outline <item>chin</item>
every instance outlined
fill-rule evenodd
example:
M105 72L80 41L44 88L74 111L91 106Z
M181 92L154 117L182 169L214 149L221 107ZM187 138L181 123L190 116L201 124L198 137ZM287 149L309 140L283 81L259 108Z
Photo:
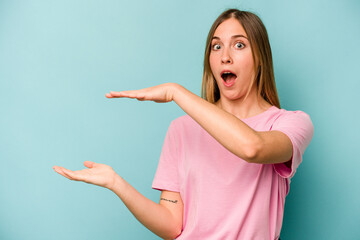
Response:
M222 98L223 100L234 101L240 100L246 96L244 95L222 95L221 94L220 99Z

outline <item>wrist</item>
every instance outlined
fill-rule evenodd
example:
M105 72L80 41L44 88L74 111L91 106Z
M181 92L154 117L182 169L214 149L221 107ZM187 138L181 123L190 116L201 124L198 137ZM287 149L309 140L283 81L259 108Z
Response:
M121 193L121 189L124 184L124 179L120 176L117 174L116 173L111 184L109 184L109 187L106 187L110 190L114 192L118 192L120 191Z
M175 103L177 101L179 94L180 96L181 91L185 90L184 89L184 87L179 84L175 83L172 83L172 99Z

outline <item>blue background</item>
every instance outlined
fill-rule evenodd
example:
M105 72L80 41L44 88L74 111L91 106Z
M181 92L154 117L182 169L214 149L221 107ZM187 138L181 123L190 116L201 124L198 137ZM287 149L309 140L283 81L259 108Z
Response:
M177 82L199 95L202 76L203 53L206 37L212 23L221 12L230 7L253 11L260 16L267 28L272 48L277 86L282 107L288 110L303 110L311 116L315 129L313 140L305 152L304 159L292 181L290 193L287 199L281 239L360 239L360 197L359 156L355 154L359 144L359 77L360 1L335 1L315 0L283 1L278 0L210 1L91 1L45 1L0 1L0 239L159 239L135 220L115 194L104 188L70 181L54 172L51 166L58 165L74 170L83 168L83 161L88 160L107 164L148 198L158 202L160 192L150 189L165 135L171 120L185 113L174 103L161 104L125 99L110 100L104 97L106 92L143 88L166 82Z

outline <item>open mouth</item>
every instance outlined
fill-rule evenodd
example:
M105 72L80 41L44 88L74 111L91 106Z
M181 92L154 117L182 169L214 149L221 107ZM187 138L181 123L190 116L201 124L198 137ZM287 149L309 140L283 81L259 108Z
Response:
M237 75L233 73L228 71L224 71L221 75L221 77L226 84L230 84L234 82L237 77Z

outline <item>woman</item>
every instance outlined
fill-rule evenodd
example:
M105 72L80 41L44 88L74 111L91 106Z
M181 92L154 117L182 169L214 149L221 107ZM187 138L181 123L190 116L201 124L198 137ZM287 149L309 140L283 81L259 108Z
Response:
M54 166L55 171L72 180L83 181L108 188L118 195L127 207L142 224L159 236L165 239L279 239L283 216L285 199L289 189L290 179L294 174L313 135L313 127L310 117L302 111L287 111L280 108L274 78L271 51L266 29L260 19L253 13L231 9L222 13L217 19L210 30L207 40L204 63L204 72L201 98L175 83L168 83L140 90L106 93L107 98L133 98L158 102L167 102L174 101L188 114L174 120L171 124L167 133L152 188L162 191L159 204L144 197L118 175L107 165L87 161L83 164L88 168L80 171L71 171L62 167Z

